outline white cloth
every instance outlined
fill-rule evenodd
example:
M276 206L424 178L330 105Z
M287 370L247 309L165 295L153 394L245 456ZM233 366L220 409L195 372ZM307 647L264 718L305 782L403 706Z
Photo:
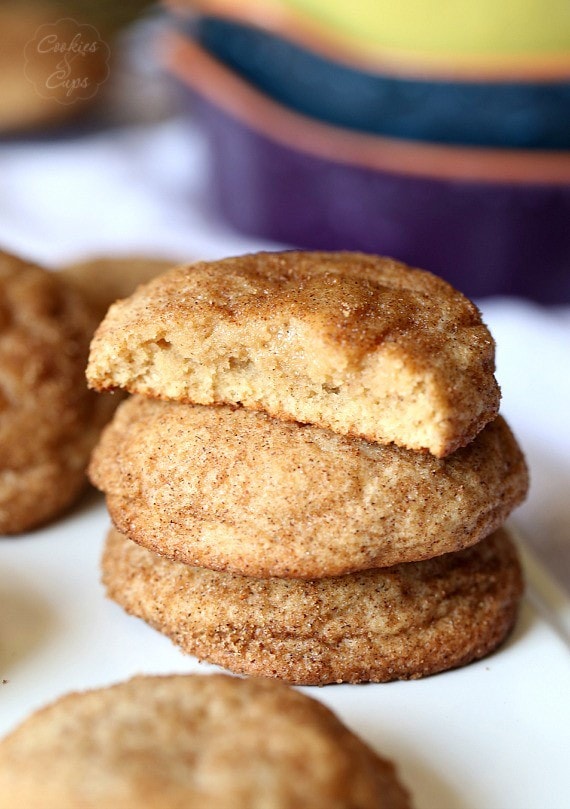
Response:
M201 136L184 123L175 121L153 125L112 130L74 139L0 145L0 240L7 247L54 266L89 254L158 252L182 259L193 257L213 258L261 248L261 241L241 237L219 224L209 212L203 193L207 155L206 146Z
M92 254L126 253L156 253L182 260L198 257L212 258L279 246L238 235L214 218L203 196L207 165L207 148L200 134L187 125L176 120L142 127L96 133L76 139L0 145L0 241L4 247L53 266ZM503 391L503 410L528 456L533 486L527 503L516 513L515 524L554 577L570 592L570 306L548 309L517 300L492 299L482 302L483 313L497 341L498 378Z

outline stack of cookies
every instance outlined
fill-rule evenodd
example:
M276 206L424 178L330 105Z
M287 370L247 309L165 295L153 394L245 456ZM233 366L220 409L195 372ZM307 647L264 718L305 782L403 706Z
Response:
M253 255L174 268L111 308L92 342L88 379L99 390L122 388L135 395L122 404L95 451L90 471L93 482L105 492L113 524L103 556L103 577L109 595L130 612L171 637L183 650L236 672L277 677L300 685L416 678L470 662L494 650L513 625L522 591L521 567L503 522L527 492L528 478L524 458L504 419L498 415L500 393L494 377L494 343L475 306L441 279L390 260L360 254L287 252Z

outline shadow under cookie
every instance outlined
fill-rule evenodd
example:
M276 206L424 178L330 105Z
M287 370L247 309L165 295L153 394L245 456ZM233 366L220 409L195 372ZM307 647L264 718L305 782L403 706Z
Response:
M131 614L141 618L176 642L185 652L238 673L279 678L300 685L320 685L337 682L384 682L397 679L414 679L463 665L492 652L507 635L514 623L524 584L515 547L503 528L470 549L431 560L334 578L314 580L257 579L196 568L162 558L130 541L113 529L108 536L102 566L107 594Z

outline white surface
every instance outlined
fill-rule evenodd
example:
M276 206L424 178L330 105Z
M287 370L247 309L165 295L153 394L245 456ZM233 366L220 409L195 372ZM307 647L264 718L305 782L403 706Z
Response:
M303 689L333 708L360 736L397 762L403 779L414 794L417 809L564 809L568 806L567 756L568 750L570 664L567 646L527 598L515 633L497 654L463 669L414 682L356 686L333 686ZM102 501L92 494L71 516L33 536L3 540L0 549L0 672L9 682L0 686L0 736L33 710L69 690L105 685L142 672L164 673L212 670L183 655L166 639L106 599L99 581L98 560L108 521ZM531 599L536 599L531 580Z
M570 723L570 446L570 309L547 310L517 301L492 300L482 308L498 344L498 377L503 389L503 409L527 454L532 472L532 496L513 518L533 552L525 558L530 587L516 632L503 649L483 662L423 681L365 686L334 686L306 691L334 708L346 722L381 751L394 758L413 793L417 809L567 809L570 805L567 752ZM223 256L268 246L230 232L211 217L201 199L206 154L200 137L175 123L49 144L0 145L0 240L5 247L53 265L90 253L158 252L178 258ZM141 672L207 671L191 658L183 657L168 641L106 600L98 581L98 558L107 520L101 501L91 494L72 515L31 536L0 540L0 677L9 681L0 686L0 735L41 704L69 690L101 685Z

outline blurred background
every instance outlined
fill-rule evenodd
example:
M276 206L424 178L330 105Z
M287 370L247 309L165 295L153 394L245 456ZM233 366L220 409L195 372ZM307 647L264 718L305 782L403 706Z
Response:
M219 255L275 244L316 249L347 249L381 253L436 272L474 298L505 293L552 304L570 301L570 4L565 0L484 0L480 2L419 0L170 0L162 4L139 0L21 0L0 2L0 119L3 193L0 228L2 240L41 259L57 261L78 250L155 249L181 255Z
M168 0L162 4L139 0L0 0L0 243L6 249L55 268L84 258L132 255L178 261L289 247L360 250L389 255L440 274L480 304L498 343L498 375L504 391L504 408L529 455L535 488L519 519L538 553L551 564L558 578L570 582L570 429L570 85L570 3L566 0L446 0L404 0Z

